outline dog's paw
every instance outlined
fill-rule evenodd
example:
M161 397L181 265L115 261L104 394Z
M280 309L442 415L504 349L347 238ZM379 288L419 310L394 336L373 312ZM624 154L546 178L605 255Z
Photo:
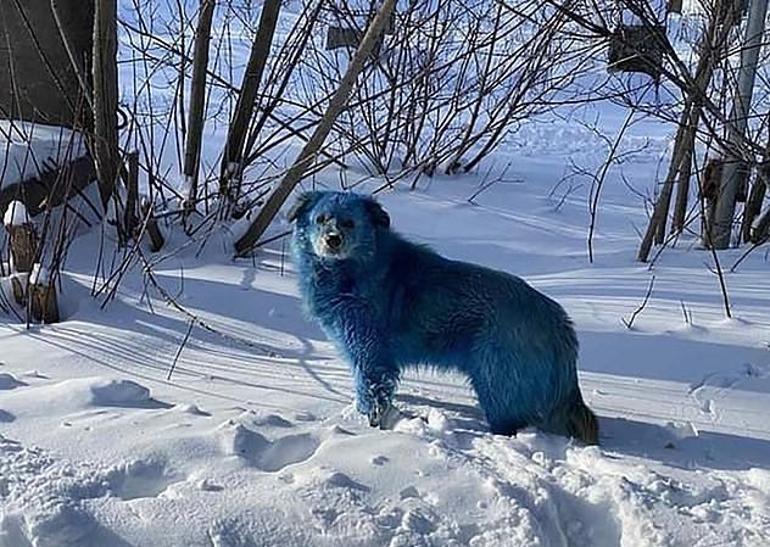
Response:
M370 427L380 427L384 417L392 405L388 401L378 400L373 403L367 413Z
M375 409L368 414L370 427L377 427L382 430L386 430L393 429L398 422L403 418L407 416L397 408L397 407L390 403L379 405L375 405Z

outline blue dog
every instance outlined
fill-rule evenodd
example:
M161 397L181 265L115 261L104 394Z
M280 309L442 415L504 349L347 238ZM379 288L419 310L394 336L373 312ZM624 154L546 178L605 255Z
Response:
M408 242L390 230L390 217L375 200L355 194L334 192L311 192L300 195L288 218L296 223L293 235L293 248L299 271L300 288L306 308L349 362L355 379L358 411L368 416L371 426L381 426L389 411L401 370L408 366L428 365L443 370L455 369L467 374L493 433L511 435L528 425L549 432L574 437L590 445L599 442L596 416L585 405L577 382L576 365L578 342L572 324L562 307L513 275L464 262L449 260L424 247Z

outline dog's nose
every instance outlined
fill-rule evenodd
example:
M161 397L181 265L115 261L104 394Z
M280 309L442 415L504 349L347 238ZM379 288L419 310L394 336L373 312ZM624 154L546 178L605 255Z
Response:
M342 243L342 239L340 235L334 234L330 234L326 236L326 243L330 249L336 250L340 247Z

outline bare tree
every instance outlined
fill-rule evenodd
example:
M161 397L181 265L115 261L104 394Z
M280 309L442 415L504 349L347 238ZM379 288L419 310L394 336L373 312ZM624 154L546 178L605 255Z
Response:
M365 33L357 50L350 63L346 72L335 93L331 98L324 115L312 136L278 186L271 195L245 234L235 244L236 255L242 256L250 251L260 238L304 174L315 160L319 150L332 128L333 123L347 104L352 90L366 61L370 57L388 22L394 9L396 0L385 0Z
M243 164L242 159L244 144L247 136L248 124L252 119L256 104L257 94L270 50L281 6L281 0L265 0L261 14L259 29L252 47L248 64L240 91L234 116L230 126L222 164L220 179L220 192L230 203L237 200L241 191L240 182L243 175Z

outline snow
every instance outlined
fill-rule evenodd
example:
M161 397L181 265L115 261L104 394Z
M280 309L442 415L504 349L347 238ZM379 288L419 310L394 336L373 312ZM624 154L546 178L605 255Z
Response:
M32 271L29 276L29 283L32 285L45 285L49 284L51 277L50 273L47 268L36 262L33 267Z
M353 408L349 372L318 329L301 316L293 268L277 242L252 261L232 263L219 252L181 252L157 266L156 276L175 294L184 277L180 303L226 337L196 328L182 349L170 382L165 379L187 331L188 319L156 300L150 312L139 271L126 276L117 300L102 310L88 295L95 233L76 240L63 276L63 293L81 299L76 311L63 323L29 331L9 323L0 326L2 348L0 471L0 545L277 545L579 545L616 546L711 544L760 546L770 534L770 427L764 417L770 404L769 293L758 288L766 275L765 257L755 252L727 280L737 321L725 321L716 278L703 263L708 257L684 243L661 256L652 297L630 332L621 323L642 301L651 272L632 260L638 238L632 226L645 220L620 183L606 188L594 265L585 259L585 202L572 194L557 211L547 195L562 168L555 151L551 159L519 157L514 165L523 185L494 185L468 204L479 180L437 178L429 189L381 195L397 229L452 256L515 272L564 304L576 321L581 341L581 384L602 425L601 447L587 447L529 430L514 438L491 436L462 377L410 373L396 401L404 415L391 432L369 429ZM693 325L683 322L680 300L691 310ZM643 155L634 171L651 164Z
M586 447L529 429L512 438L491 435L463 377L410 372L395 401L402 414L389 431L371 430L353 408L350 372L318 328L301 315L295 273L284 240L263 247L253 260L232 261L229 252L249 220L214 227L206 247L177 231L167 232L168 247L152 260L156 280L198 320L186 340L191 318L167 304L142 275L144 264L128 265L113 302L91 296L97 253L103 244L108 264L111 244L98 224L72 242L60 280L65 322L28 328L8 314L0 322L0 547L90 545L339 546L621 546L706 545L765 546L770 536L770 299L767 250L760 247L731 272L743 250L720 252L734 319L727 319L711 256L688 234L663 252L652 267L634 261L640 231L647 225L643 198L652 192L659 163L669 149L673 127L648 121L632 125L619 149L632 152L610 170L602 193L592 264L586 254L590 180L572 177L571 164L590 170L605 161L607 145L590 130L566 117L524 123L477 175L423 179L415 192L399 188L378 195L398 231L448 256L515 273L564 305L575 321L581 345L579 378L588 403L600 416L601 446ZM612 134L626 113L604 105L580 114ZM332 170L315 176L313 184L338 189L342 175ZM648 303L628 330L623 323L641 304L653 273L656 280ZM221 151L221 134L203 153L213 157ZM17 149L15 176L27 168ZM353 171L343 179L368 178Z
M0 140L4 144L0 149L0 183L4 186L38 176L47 160L59 164L66 160L73 160L86 154L86 143L80 134L64 128L17 121L0 120Z
M21 201L14 200L9 203L4 216L4 224L6 227L13 226L20 226L29 222L29 216L25 206Z

